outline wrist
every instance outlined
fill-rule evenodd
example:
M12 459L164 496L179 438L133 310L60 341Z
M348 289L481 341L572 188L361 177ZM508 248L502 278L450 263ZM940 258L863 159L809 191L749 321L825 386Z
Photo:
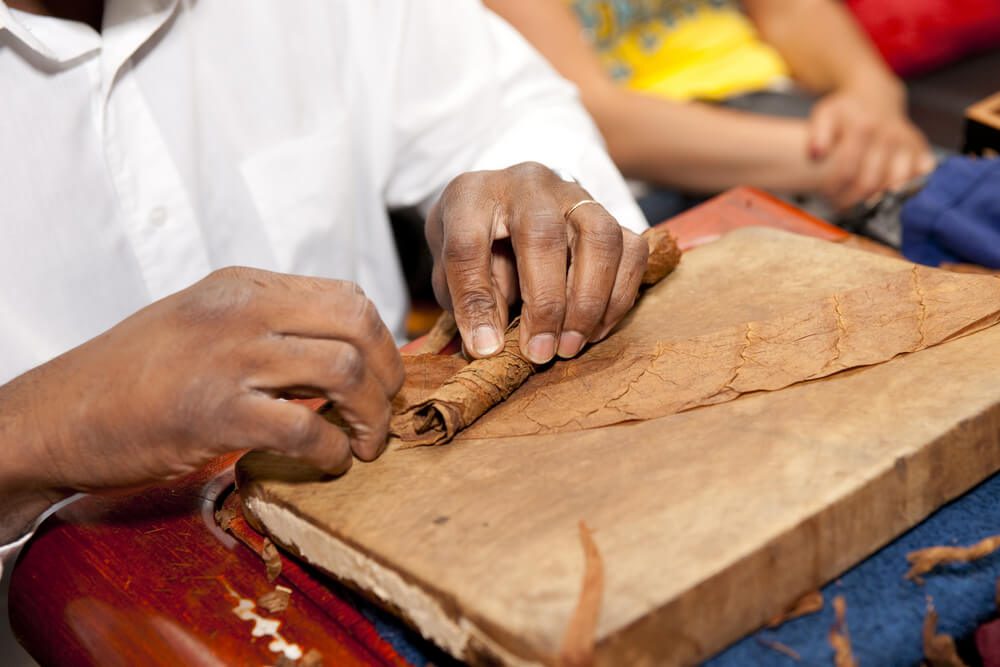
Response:
M907 92L904 84L890 72L879 69L866 68L863 72L857 73L845 81L841 87L842 91L859 96L867 102L881 106L889 105L901 111L905 109Z
M64 403L52 390L59 386L47 381L48 369L54 361L31 370L0 387L0 492L6 496L20 498L30 505L38 504L33 499L59 495L58 489L63 486L57 474L64 462L52 456L62 449L59 443L68 441L64 426L68 416L53 413L58 411L46 407Z

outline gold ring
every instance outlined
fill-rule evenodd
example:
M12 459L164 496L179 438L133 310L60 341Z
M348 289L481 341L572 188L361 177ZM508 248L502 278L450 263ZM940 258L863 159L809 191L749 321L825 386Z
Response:
M594 200L590 199L585 199L580 201L575 204L566 212L565 216L568 220L573 212L578 208L584 205L592 204L600 206L600 203Z

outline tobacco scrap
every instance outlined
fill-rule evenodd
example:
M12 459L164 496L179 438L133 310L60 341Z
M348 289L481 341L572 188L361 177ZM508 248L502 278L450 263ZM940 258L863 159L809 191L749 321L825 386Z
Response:
M404 447L440 444L450 441L458 432L476 420L492 407L506 399L536 370L536 366L521 354L519 343L519 319L515 319L506 330L503 350L496 356L471 362L443 384L428 398L392 419L389 427L395 435L404 441Z
M458 328L453 315L450 311L445 310L440 315L431 329L418 343L407 351L405 355L438 354L449 345L458 333Z
M756 641L766 648L773 650L786 656L797 662L801 661L801 655L796 651L785 644L778 641L757 636Z
M273 583L280 574L282 569L282 565L280 556L278 550L270 539L265 538L261 554L264 560L266 569L266 573L268 581Z
M579 535L584 555L584 571L579 598L563 637L558 663L562 667L586 667L593 664L596 638L596 632L604 586L603 560L588 526L581 520L579 524Z
M323 657L321 652L314 648L308 651L300 660L298 664L301 667L322 667L323 663Z
M403 442L402 448L448 443L460 431L474 422L492 408L506 399L540 368L522 355L519 343L519 318L515 318L506 329L502 351L493 357L473 361L459 371L426 399L394 415L390 423L390 433ZM645 286L656 284L675 269L680 260L681 252L673 236L663 225L646 231L643 235L649 250L649 259L640 283ZM454 334L454 319L446 312L435 326L435 347L448 334L448 339L439 349L448 343Z
M263 594L257 599L257 604L271 613L275 613L283 611L288 607L292 590L286 587L278 585L273 590Z
M924 657L929 667L968 667L958 654L955 643L952 637L946 634L936 634L938 616L934 607L932 598L927 595L927 611L923 627L923 639Z
M924 583L921 575L928 573L939 565L971 562L987 556L1000 549L1000 535L988 537L973 545L966 547L936 546L908 553L907 559L911 566L905 577L920 584Z
M836 619L828 634L828 640L834 651L834 667L857 667L857 662L853 655L846 620L846 602L842 596L836 596L833 601L833 605Z
M768 627L773 628L793 619L822 610L824 606L824 599L822 593L818 590L807 593L794 602L789 608L771 618L767 623Z
M228 531L232 521L238 516L237 510L227 505L215 512L215 519L220 528L224 531Z

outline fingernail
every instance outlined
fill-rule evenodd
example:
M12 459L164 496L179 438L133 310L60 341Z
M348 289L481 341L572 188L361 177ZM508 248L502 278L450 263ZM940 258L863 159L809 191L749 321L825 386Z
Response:
M482 356L488 356L494 354L499 350L501 345L499 336L494 328L489 326L484 325L475 329L473 333L473 347L477 355Z
M554 357L556 344L555 335L546 333L537 335L531 338L528 345L528 357L533 363L540 364L546 363Z
M563 332L560 337L558 349L558 355L563 358L570 358L576 355L581 349L585 341L584 335L576 331L571 331L567 332Z

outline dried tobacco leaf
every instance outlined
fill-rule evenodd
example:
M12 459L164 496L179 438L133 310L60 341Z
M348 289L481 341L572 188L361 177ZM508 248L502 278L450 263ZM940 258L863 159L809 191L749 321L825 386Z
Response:
M778 390L800 382L827 377L844 370L873 365L990 327L1000 320L1000 280L991 277L961 276L913 265L886 275L870 285L849 289L797 307L767 319L729 325L708 333L691 336L692 327L671 322L677 319L659 304L671 302L666 290L646 294L620 330L582 354L531 377L523 389L492 409L462 434L463 439L493 438L584 430L635 420L651 419L732 400L750 392Z
M987 556L1000 549L1000 535L988 537L973 545L966 547L936 546L908 553L907 559L911 566L905 577L918 583L923 583L921 576L929 572L939 565L971 562Z
M790 620L822 610L824 606L824 599L822 593L818 590L807 593L794 602L789 608L771 618L767 623L768 627L774 628Z
M404 442L404 447L440 444L450 441L459 431L473 422L494 406L507 398L538 368L521 354L519 344L519 317L511 323L506 332L502 351L494 357L474 361L466 365L437 389L431 396L391 419L390 430Z
M440 315L429 332L422 337L419 343L409 349L404 355L438 354L449 345L458 333L458 327L453 315L450 311L445 310Z
M923 627L923 638L924 656L928 667L967 667L966 663L959 657L954 640L950 635L936 633L938 617L931 597L927 595L927 611Z
M314 648L308 651L300 660L298 663L299 667L322 667L323 663L323 657L320 651Z
M288 606L292 590L286 587L278 585L273 590L263 594L257 599L257 604L269 612L274 613L284 611Z
M227 506L223 506L222 508L215 512L215 519L220 528L224 531L228 531L232 521L239 515L233 507Z
M558 663L562 667L586 667L593 664L596 632L604 586L603 560L590 530L584 521L579 522L579 535L584 555L584 571L579 598L563 637Z
M390 432L403 443L402 448L446 443L492 408L506 399L540 368L522 355L519 344L519 318L515 318L506 329L502 351L493 357L475 360L464 367L425 400L415 404L401 412L395 412L390 424ZM646 231L643 235L649 250L649 260L641 281L644 286L656 284L675 269L680 260L681 252L673 236L663 225ZM436 335L435 347L454 327L454 321L450 314L442 315L440 331Z
M282 569L282 564L279 552L271 540L265 537L261 555L265 561L266 573L268 581L273 583L280 574Z
M828 640L834 651L834 667L857 667L857 662L853 655L846 620L846 602L842 596L836 596L833 601L836 619L828 634Z
M778 641L757 636L756 641L766 648L773 650L786 656L797 662L801 661L801 655L796 651L790 647Z

